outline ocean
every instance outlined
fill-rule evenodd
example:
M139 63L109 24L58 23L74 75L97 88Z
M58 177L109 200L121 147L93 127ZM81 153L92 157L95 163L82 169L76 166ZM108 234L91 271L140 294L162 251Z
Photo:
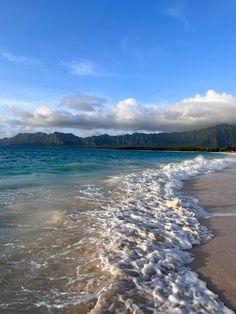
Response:
M206 285L188 265L194 258L188 251L193 245L200 244L212 238L212 233L199 223L197 217L206 214L196 199L185 196L181 189L185 181L202 174L217 171L235 164L236 159L229 154L180 152L137 151L65 148L0 148L0 280L0 312L9 314L16 313L73 313L202 313L232 313Z

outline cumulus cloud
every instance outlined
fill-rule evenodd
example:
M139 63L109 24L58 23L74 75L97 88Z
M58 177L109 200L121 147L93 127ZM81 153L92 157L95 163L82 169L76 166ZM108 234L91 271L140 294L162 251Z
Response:
M94 111L98 108L101 108L106 103L106 99L104 97L100 97L91 95L87 95L78 93L79 94L77 94L70 96L64 97L61 102L61 105L78 111Z
M138 103L134 98L129 98L119 101L116 105L110 106L102 106L103 100L98 97L78 94L77 96L69 96L64 98L61 102L60 108L52 108L48 106L39 106L31 111L27 111L20 108L12 107L11 110L13 116L3 123L16 127L18 124L21 128L25 127L37 129L48 128L52 130L56 130L65 128L90 131L94 129L94 133L100 130L105 130L112 133L119 131L124 132L144 131L148 132L165 131L183 131L218 125L223 123L236 124L236 97L229 94L223 93L220 94L210 89L205 95L196 95L165 107L164 108L157 105L145 105Z
M198 94L191 98L185 99L178 103L171 106L163 111L165 121L170 123L175 126L176 125L180 130L185 129L205 127L223 123L227 123L236 124L235 114L236 112L236 97L229 94L223 93L219 94L212 90L208 90L205 95L202 96Z
M36 65L40 64L40 61L38 59L30 58L25 56L19 55L15 55L5 50L1 50L0 53L2 57L3 57L10 62L16 63L20 63L27 64Z

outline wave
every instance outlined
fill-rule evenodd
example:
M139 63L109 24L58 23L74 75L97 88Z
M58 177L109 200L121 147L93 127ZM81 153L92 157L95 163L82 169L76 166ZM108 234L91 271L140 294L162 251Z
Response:
M214 171L228 167L235 163L235 159L227 156L222 158L208 159L199 156L194 159L160 166L159 168L115 177L112 183L115 187L111 197L104 202L101 209L97 212L102 228L101 237L98 242L100 250L101 270L111 273L113 280L98 293L96 305L90 313L190 313L234 313L220 301L219 297L208 289L206 283L199 279L198 275L187 266L194 258L187 250L210 239L212 235L206 228L200 224L197 218L197 212L199 208L196 201L185 199L181 190L184 181L198 175Z
M67 313L71 312L96 314L117 313L131 314L154 313L193 313L232 313L208 287L188 265L194 258L188 250L194 245L199 245L213 237L212 233L199 223L198 216L208 214L199 205L197 199L185 197L181 189L184 181L198 175L216 171L233 165L236 161L233 156L223 155L208 159L200 156L179 162L158 164L156 168L143 170L99 180L73 186L69 189L59 190L55 194L51 191L38 193L39 209L56 203L56 207L48 211L34 211L35 216L21 224L22 220L12 220L12 227L16 225L18 232L24 232L20 243L18 238L5 244L6 260L14 265L19 261L22 268L27 269L27 281L23 275L21 290L6 303L2 300L0 309L9 313L18 313L21 307L26 314L40 311L44 313ZM20 206L10 199L10 208L19 210ZM16 254L11 257L13 248ZM19 247L22 242L26 248ZM6 259L9 253L10 260Z

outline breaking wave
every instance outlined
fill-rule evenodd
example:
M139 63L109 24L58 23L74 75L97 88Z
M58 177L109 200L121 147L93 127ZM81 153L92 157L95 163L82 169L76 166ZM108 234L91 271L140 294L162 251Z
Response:
M117 186L109 202L104 204L99 216L103 228L103 235L100 243L102 268L111 273L113 277L113 281L98 293L98 299L94 308L90 313L221 313L233 313L230 309L226 308L216 295L207 288L206 283L199 279L197 274L186 265L193 260L193 256L186 250L211 238L212 234L203 226L201 226L196 216L196 204L184 198L181 191L183 181L197 175L224 168L236 161L228 157L208 160L200 156L192 160L164 165L156 170L149 170L113 178L113 185Z
M5 313L52 313L131 314L153 313L155 314L232 313L198 276L188 265L193 259L189 249L212 238L212 233L199 223L197 216L207 214L200 207L195 199L185 197L181 189L184 181L198 175L219 170L233 165L235 158L225 155L208 158L200 156L178 162L163 161L153 168L95 181L93 177L90 182L52 189L38 188L21 191L22 199L10 190L2 200L6 210L1 225L9 231L5 236L1 257L3 265L0 270L3 279L0 310Z

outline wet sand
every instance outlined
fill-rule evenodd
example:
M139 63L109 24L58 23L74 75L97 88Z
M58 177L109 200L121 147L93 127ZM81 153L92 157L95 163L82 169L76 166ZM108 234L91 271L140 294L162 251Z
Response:
M184 191L186 195L195 197L199 200L199 204L209 213L209 217L200 219L202 224L207 225L213 232L214 238L203 245L194 247L191 251L196 258L190 266L200 275L200 278L207 282L209 289L219 295L222 301L232 310L236 311L236 169L228 169L223 171L211 174L204 175L186 183Z

